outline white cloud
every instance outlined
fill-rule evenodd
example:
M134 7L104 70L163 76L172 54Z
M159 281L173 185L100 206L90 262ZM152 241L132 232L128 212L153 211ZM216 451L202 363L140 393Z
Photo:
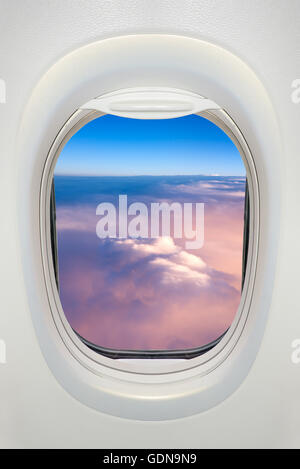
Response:
M161 281L164 283L176 283L188 281L199 286L206 286L210 279L208 272L207 266L201 258L184 250L179 246L176 245L171 237L161 237L150 243L146 243L135 240L128 239L124 240L117 240L116 245L123 246L132 250L131 254L134 253L139 257L150 257L147 265L159 270Z

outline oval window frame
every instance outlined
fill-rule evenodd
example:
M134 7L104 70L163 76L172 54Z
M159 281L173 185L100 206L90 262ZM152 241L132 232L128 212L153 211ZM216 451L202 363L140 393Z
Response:
M236 345L245 326L248 316L255 277L258 248L259 220L259 189L254 160L249 147L241 131L227 112L209 100L210 109L199 112L187 112L179 115L197 114L211 121L227 134L236 146L245 165L249 190L250 218L247 264L243 289L239 306L234 319L230 327L218 344L209 351L188 360L166 359L156 359L130 358L130 361L113 359L100 354L87 347L72 329L65 316L56 286L52 256L50 229L50 199L52 179L56 162L63 147L77 131L89 122L105 114L99 110L91 109L88 103L79 109L69 118L56 137L51 147L47 157L42 177L40 195L40 233L44 276L52 317L61 338L71 354L86 368L96 374L103 375L103 366L110 376L135 382L144 383L145 381L158 383L168 383L182 379L184 374L191 376L196 373L200 376L205 376L221 364L229 355ZM173 92L179 102L181 97L191 100L191 109L197 110L195 103L195 95L199 99L206 99L201 96L181 90L176 90L157 88L148 89L152 99L154 93L161 93L164 89L166 94ZM104 96L126 95L129 91L137 96L142 89L121 90ZM149 118L147 112L144 118ZM179 117L174 114L170 117Z

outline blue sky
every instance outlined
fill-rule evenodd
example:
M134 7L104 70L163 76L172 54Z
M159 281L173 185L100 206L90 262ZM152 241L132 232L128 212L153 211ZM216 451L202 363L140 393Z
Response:
M226 134L214 124L201 116L192 115L174 119L156 120L144 120L124 118L110 115L105 115L88 123L71 138L60 154L55 170L55 175L99 175L103 176L154 175L198 175L245 176L245 168L238 150Z

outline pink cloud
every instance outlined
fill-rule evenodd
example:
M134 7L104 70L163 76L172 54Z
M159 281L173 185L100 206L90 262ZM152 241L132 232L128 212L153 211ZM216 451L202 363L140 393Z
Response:
M205 206L205 222L204 245L200 250L188 251L184 249L184 241L167 236L152 240L100 240L95 233L97 219L94 208L87 206L58 207L57 212L57 225L59 241L60 279L60 296L65 313L72 327L87 340L101 346L119 349L180 349L202 346L218 338L231 325L239 305L242 267L244 193L233 189L234 180L231 184L217 183L206 183L176 186L176 190L188 197L202 190L212 198Z

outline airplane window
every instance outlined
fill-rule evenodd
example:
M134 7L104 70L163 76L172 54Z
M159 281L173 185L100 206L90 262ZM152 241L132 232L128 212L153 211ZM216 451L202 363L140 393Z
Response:
M249 231L249 201L246 169L238 149L224 131L207 119L198 115L159 120L123 118L107 114L91 121L74 134L60 152L54 171L51 196L51 244L58 292L64 313L73 330L88 347L111 358L133 357L138 358L168 357L191 358L206 352L215 346L227 332L235 317L239 306L246 267Z

